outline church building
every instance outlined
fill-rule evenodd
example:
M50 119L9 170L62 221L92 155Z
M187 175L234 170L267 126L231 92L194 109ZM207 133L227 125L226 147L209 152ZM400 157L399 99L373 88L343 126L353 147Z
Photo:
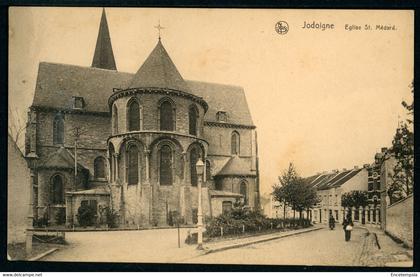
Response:
M25 154L31 168L35 219L48 218L51 225L79 226L77 213L80 205L90 205L97 213L97 221L102 220L102 213L107 206L117 213L119 226L164 226L169 224L173 215L178 215L184 224L196 223L198 200L198 182L202 181L203 216L216 216L230 209L237 200L252 209L259 208L259 180L256 127L253 123L243 88L235 86L188 80L184 79L171 59L159 36L157 44L135 74L117 71L105 11L103 10L93 59L91 67L44 62L40 62L33 102L29 110L25 146ZM203 175L197 174L196 165L200 159L206 165Z

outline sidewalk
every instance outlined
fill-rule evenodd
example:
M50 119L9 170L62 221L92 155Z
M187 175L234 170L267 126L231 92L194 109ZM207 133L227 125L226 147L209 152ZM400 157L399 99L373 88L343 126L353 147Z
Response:
M413 267L413 251L404 247L402 243L397 243L382 230L380 228L368 226L364 226L363 228L368 229L370 238L367 243L366 252L364 256L364 262L366 266L381 267Z
M286 237L300 234L314 231L319 230L326 227L313 226L308 228L290 231L273 233L265 235L258 235L250 237L236 239L216 242L212 242L205 244L204 254L207 254L221 251L235 248L247 246L253 244L269 241Z

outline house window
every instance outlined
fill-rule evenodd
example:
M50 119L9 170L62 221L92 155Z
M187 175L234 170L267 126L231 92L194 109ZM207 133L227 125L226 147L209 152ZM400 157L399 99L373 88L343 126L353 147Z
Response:
M234 131L231 136L231 154L234 155L239 155L240 137L238 132Z
M216 117L217 121L222 122L227 122L227 113L223 111L219 111L216 113Z
M73 108L76 109L83 109L84 107L84 101L83 97L73 97Z
M94 161L94 178L97 179L102 179L106 178L105 171L105 159L102 157L97 157Z
M64 142L64 119L62 114L61 113L57 113L54 119L53 126L53 144L63 144Z
M339 217L338 210L335 210L335 218L337 222L339 219Z
M232 202L230 201L223 201L222 204L222 214L226 214L230 212L232 209Z
M197 150L197 148L192 148L190 154L190 165L191 185L193 186L197 186L198 180L198 178L196 168L196 163L198 162L199 154Z
M130 102L128 106L128 131L136 131L140 130L140 108L138 102L135 100L134 100Z
M114 104L113 108L113 112L112 116L113 121L112 123L113 133L116 134L118 133L118 110L115 104Z
M210 181L211 179L211 166L210 161L206 160L206 181Z
M165 145L161 148L160 153L160 185L166 185L164 186L172 185L173 181L172 172L172 151L170 147L166 145Z
M128 184L138 184L139 176L139 164L138 157L139 159L138 149L136 145L130 145L128 149Z
M192 105L189 109L189 134L192 135L196 136L197 134L197 125L198 111L195 105Z
M113 144L110 144L109 149L109 154L110 160L109 158L111 176L110 177L111 181L115 181L116 172L115 171L115 167L114 156L115 152Z
M244 199L244 205L248 205L248 200L247 189L247 185L245 181L242 181L240 185L240 194L243 195Z
M63 177L60 175L56 175L52 178L51 191L51 200L52 204L64 204L64 186Z
M174 125L174 113L172 104L168 101L164 101L160 106L160 130L171 131L175 130Z

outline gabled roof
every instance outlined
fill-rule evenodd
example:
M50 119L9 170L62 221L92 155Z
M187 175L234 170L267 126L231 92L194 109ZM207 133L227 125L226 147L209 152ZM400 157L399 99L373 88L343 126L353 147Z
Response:
M216 190L209 189L210 196L213 197L229 197L242 198L245 197L241 194L230 192L226 191Z
M84 110L91 112L109 112L108 99L113 92L113 88L126 88L128 83L132 76L132 74L96 68L41 62L39 65L38 74L33 103L32 106L37 106L61 109L66 110L72 109L73 105L72 100L73 96L84 97L85 106Z
M205 121L217 122L216 115L218 111L223 111L227 112L227 123L238 124L253 126L252 118L249 109L244 90L242 87L237 86L220 84L192 81L186 81L191 89L192 93L203 98L209 104L208 110L205 116Z
M46 168L57 168L70 169L74 169L74 158L73 154L64 147L60 147L58 150L52 153L40 161L39 167ZM78 163L78 167L82 169L85 169L82 165Z
M71 192L66 192L66 194L77 195L110 195L109 189L108 189L105 187L98 187L96 188L87 190L83 190Z
M92 68L93 67L112 70L116 70L116 66L112 48L112 46L108 26L105 11L105 9L103 9L100 23L98 35L92 64Z
M190 89L166 51L162 44L160 38L158 43L134 76L130 82L129 88L152 87L173 89L185 92L190 92Z
M332 188L340 187L344 184L349 180L359 173L362 169L354 169L352 170L345 170L341 172L334 172L318 174L307 178L306 179L309 184L314 187L318 190L326 190Z
M39 65L37 81L32 106L60 109L61 110L71 110L73 106L72 97L77 96L84 98L85 106L84 110L88 112L109 112L108 99L113 93L113 88L126 89L133 76L133 74L89 67L53 63L41 62ZM216 112L221 109L228 113L228 123L252 126L253 124L244 92L242 88L235 86L195 81L185 81L191 89L190 93L203 98L209 104L209 109L205 115L204 121L216 121Z
M251 158L246 158L235 155L235 156L231 157L230 159L222 169L216 174L214 175L219 176L256 176L256 172L255 171L251 171Z

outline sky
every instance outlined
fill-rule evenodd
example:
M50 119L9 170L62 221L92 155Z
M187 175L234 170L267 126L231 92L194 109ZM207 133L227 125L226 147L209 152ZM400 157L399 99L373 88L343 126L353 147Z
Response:
M155 27L159 21L162 27L162 42L184 79L238 85L244 88L254 123L257 127L262 194L269 192L279 176L292 161L300 175L309 176L320 172L353 167L373 162L374 154L384 147L390 147L399 119L406 119L406 112L400 103L404 100L411 102L410 86L414 75L414 15L413 11L347 10L210 9L108 8L106 12L117 69L123 72L135 73L157 43L158 34ZM87 66L91 66L102 9L98 8L43 8L13 7L9 11L9 107L26 120L27 109L32 103L38 67L40 61ZM334 29L303 29L304 22L334 24ZM288 23L289 31L282 36L275 31L275 24L280 20ZM395 30L376 30L376 25L395 26ZM361 26L362 30L345 30L346 24ZM371 30L364 30L365 25L371 25Z

